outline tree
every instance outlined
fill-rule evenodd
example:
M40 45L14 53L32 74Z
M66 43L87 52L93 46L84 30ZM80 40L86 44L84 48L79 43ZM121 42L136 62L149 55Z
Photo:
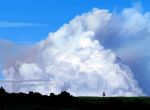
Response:
M1 86L0 91L0 95L2 95L6 94L6 93L5 89Z
M70 93L69 93L65 91L62 91L64 92L60 92L62 93L57 96L63 97L67 98L65 97L71 97Z
M105 92L103 92L102 95L104 98L106 96Z

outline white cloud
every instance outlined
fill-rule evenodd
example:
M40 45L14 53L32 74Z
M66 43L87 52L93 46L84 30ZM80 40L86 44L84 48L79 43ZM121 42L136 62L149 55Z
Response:
M114 52L108 49L104 49L104 47L94 38L98 35L103 37L105 29L107 29L109 23L112 23L113 15L106 10L93 9L91 12L85 13L80 16L75 17L70 23L64 25L57 31L53 33L50 33L47 39L42 41L36 45L36 54L28 54L33 58L29 62L25 61L27 60L21 61L16 60L15 64L10 66L4 69L3 73L6 80L15 80L7 84L1 82L2 86L3 84L7 90L11 92L13 91L17 92L21 91L26 92L30 90L40 92L44 94L49 94L50 92L59 93L64 90L66 90L74 95L82 95L99 96L104 90L108 96L132 96L143 95L142 91L138 85L136 80L134 78L133 74L129 68L125 65L120 63ZM48 82L26 82L14 83L18 80L21 81L27 80L31 81L36 80L44 80Z
M128 8L123 9L121 13L117 14L113 14L111 20L103 29L102 31L100 28L99 33L96 34L95 39L99 39L99 40L103 46L114 50L117 55L123 59L123 60L136 59L143 57L149 57L150 55L148 45L149 47L150 36L149 38L150 32L150 13L148 12L143 12L139 6L138 7ZM148 53L145 53L146 52Z

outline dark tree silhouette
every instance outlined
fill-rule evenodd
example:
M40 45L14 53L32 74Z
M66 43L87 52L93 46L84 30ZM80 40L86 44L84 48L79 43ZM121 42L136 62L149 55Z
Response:
M65 91L62 91L64 92L60 92L62 93L57 96L64 97L70 97L71 96L70 93L69 93Z
M104 98L106 96L105 92L103 92L102 95Z
M0 91L0 95L2 95L6 94L6 93L5 89L1 86Z
M56 95L54 93L50 93L51 98L52 97Z
M0 91L0 96L2 97L6 95L6 93L5 89L1 86ZM4 100L1 100L4 98L0 98L0 110L4 110L4 102L5 104Z

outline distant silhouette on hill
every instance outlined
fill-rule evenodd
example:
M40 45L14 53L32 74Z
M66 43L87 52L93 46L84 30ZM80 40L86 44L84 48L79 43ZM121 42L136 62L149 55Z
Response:
M104 91L102 95L104 98L106 94L105 93Z

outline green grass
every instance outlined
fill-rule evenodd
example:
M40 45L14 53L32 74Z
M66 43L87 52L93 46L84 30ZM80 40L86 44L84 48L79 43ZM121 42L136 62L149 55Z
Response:
M143 103L150 104L150 97L78 97L79 99L79 101L87 103L97 103L95 104L102 103L106 103L110 101L112 99L120 100L121 102L126 103L130 103L134 102L139 101Z

